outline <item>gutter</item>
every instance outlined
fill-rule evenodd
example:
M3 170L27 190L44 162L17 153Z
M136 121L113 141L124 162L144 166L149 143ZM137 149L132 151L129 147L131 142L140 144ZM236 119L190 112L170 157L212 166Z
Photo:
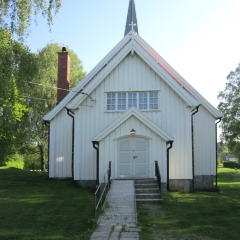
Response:
M74 135L75 121L74 114L70 109L66 108L67 109L67 113L72 119L72 180L74 180Z
M218 149L217 144L217 127L218 123L220 123L222 119L222 117L221 117L217 120L220 120L215 123L215 127L216 141L216 185L215 183L216 187L216 191L217 189L218 179L217 168L218 162L217 164L218 157L218 153L217 149L218 151L217 147Z
M167 190L170 190L169 185L169 151L172 147L174 141L169 141L165 144L170 144L170 145L167 149Z
M193 188L194 190L194 184L195 186L194 179L194 136L193 121L193 117L198 111L201 104L199 105L194 109L190 112L192 112L191 119L191 128L192 144L192 174Z
M92 141L93 145L93 148L96 149L97 153L96 161L96 165L97 171L96 170L97 174L96 172L97 185L99 185L99 142L97 141ZM96 146L97 144L97 148Z
M46 126L48 129L48 178L49 176L49 162L50 148L50 122L46 121L44 121Z

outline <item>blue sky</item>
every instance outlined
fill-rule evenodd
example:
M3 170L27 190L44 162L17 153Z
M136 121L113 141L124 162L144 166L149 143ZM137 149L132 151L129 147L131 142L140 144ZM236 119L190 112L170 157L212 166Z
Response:
M240 60L240 0L135 0L139 31L139 35L147 42L198 91L212 104L216 107L218 104L217 95L219 91L223 90L226 82L226 78L230 71L235 70ZM50 33L45 19L40 16L37 19L38 23L37 27L34 22L30 28L31 32L26 42L32 51L36 52L47 44L53 42L57 42L64 46L66 45L76 52L78 56L82 61L85 70L89 71L123 38L128 8L129 0L64 0L59 13L53 19L53 25Z

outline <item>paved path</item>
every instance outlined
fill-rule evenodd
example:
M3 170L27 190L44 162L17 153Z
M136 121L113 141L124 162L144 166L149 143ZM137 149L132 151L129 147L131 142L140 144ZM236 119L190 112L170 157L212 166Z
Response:
M135 240L139 239L139 233L140 229L136 227L136 216L135 197L134 180L112 180L111 186L106 199L106 207L103 214L99 217L98 222L98 227L92 235L90 240Z

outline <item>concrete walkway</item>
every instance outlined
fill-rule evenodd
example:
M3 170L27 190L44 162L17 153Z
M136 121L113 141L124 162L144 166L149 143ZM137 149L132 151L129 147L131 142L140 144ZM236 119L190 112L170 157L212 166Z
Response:
M135 192L133 180L112 180L111 186L106 199L106 207L103 214L99 217L98 222L98 227L92 235L90 240L135 240L139 239L139 233L140 229L136 227L137 220L136 217Z

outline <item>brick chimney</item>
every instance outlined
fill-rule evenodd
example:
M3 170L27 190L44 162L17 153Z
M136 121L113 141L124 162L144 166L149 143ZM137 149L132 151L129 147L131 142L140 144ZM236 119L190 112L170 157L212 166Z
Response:
M70 79L70 57L64 46L61 53L60 51L58 54L58 76L57 89L58 87L57 94L57 104L68 94ZM65 90L62 90L63 89Z

